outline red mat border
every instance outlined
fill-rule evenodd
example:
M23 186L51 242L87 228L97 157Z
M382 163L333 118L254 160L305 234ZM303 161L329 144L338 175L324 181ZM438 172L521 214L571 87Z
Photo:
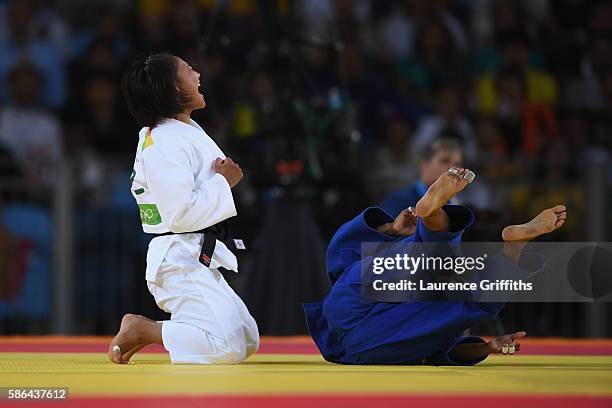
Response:
M468 408L487 406L498 408L572 408L576 407L587 408L609 408L612 404L612 397L588 396L577 396L489 395L394 395L368 395L364 396L346 395L298 395L278 396L259 395L247 396L193 396L143 397L73 397L67 403L60 403L61 406L92 408L104 408L108 407L119 408L127 407L132 408L140 407L155 408L162 407L185 408L189 407L226 408L248 407L253 408L312 408L328 408L349 407L353 408L380 407L404 407L435 408L439 407ZM41 407L40 403L17 402L12 404L3 403L1 407Z
M81 336L0 336L0 353L7 352L82 353L106 353L111 337ZM536 339L523 339L521 351L521 355L603 355L608 356L612 355L612 340L604 339L586 339L582 340L553 338L547 339ZM302 336L284 337L267 337L263 336L258 354L320 354L310 338ZM162 353L166 350L160 345L152 345L143 349L140 353Z

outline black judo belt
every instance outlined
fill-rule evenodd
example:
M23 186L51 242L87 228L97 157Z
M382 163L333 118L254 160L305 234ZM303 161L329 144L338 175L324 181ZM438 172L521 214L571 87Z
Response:
M229 225L227 221L222 221L214 225L197 231L183 232L180 233L170 232L158 234L154 234L156 237L161 236L175 235L195 233L202 233L204 236L201 247L199 258L199 262L209 268L213 256L217 240L224 242L228 248L234 247L240 250L245 250L246 248L243 240L235 238L231 240L230 235L231 235Z

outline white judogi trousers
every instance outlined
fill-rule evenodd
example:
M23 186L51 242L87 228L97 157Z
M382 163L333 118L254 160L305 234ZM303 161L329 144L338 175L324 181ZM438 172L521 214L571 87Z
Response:
M172 364L237 364L256 352L259 346L259 337L257 325L244 303L228 284L220 272L215 268L208 268L199 262L198 258L202 234L186 234L157 238L169 241L167 251L159 264L146 266L156 268L155 280L147 282L149 290L160 308L171 314L171 319L162 323L162 337L164 346L169 352ZM148 252L155 251L155 255L159 255L159 248L150 247Z

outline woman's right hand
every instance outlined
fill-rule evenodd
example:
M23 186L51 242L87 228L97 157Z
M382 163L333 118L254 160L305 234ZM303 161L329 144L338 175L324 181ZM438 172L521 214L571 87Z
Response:
M214 170L218 173L225 177L229 184L233 188L242 179L243 173L239 165L230 158L226 157L225 159L217 158L214 164Z

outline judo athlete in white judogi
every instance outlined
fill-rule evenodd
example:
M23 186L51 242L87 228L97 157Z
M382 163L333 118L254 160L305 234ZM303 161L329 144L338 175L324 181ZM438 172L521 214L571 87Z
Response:
M147 344L158 343L168 349L173 364L238 364L257 351L259 344L258 328L244 303L227 283L217 268L238 271L237 259L230 249L215 233L222 222L236 215L231 188L243 178L240 167L225 155L200 126L190 118L191 111L205 107L204 96L198 92L200 75L181 59L167 54L156 54L134 64L126 73L122 82L122 88L132 114L143 127L140 133L132 177L132 193L138 204L144 233L157 235L150 242L147 256L146 279L149 290L160 308L172 315L170 320L159 322L137 315L124 315L120 330L109 346L109 358L116 363L127 363L132 355Z

